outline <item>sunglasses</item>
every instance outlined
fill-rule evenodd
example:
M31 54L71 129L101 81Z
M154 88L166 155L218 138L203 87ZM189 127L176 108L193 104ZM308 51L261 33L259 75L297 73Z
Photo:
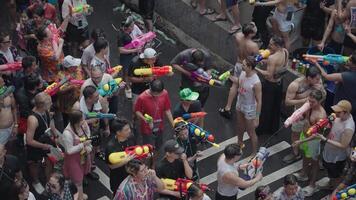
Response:
M185 125L182 125L177 127L173 130L178 133L183 130L187 128L189 126Z

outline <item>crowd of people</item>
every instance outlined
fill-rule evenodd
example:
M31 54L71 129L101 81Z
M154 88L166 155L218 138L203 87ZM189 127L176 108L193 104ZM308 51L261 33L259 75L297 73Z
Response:
M122 22L116 41L108 41L102 28L90 27L87 18L94 10L85 0L48 0L16 1L10 0L8 4L11 15L15 17L10 31L0 31L0 198L8 200L31 200L45 198L53 200L92 199L83 191L89 179L100 180L95 170L98 159L105 161L110 172L110 186L114 200L132 200L175 199L208 200L212 198L205 194L206 186L199 182L197 159L203 155L202 143L216 144L212 139L196 132L204 128L204 117L182 119L185 114L203 112L209 97L211 82L199 77L210 77L216 67L210 53L203 49L189 48L179 53L168 63L160 63L156 50L150 45L126 48L132 41L146 32L153 31L154 0L139 0L139 9L145 23L144 27L137 25L134 17L128 16ZM355 144L356 91L353 87L356 83L356 44L354 32L356 28L356 1L330 1L310 0L306 2L279 0L254 3L253 22L240 25L238 0L221 0L221 12L212 21L226 21L228 10L232 10L234 23L230 31L235 37L238 51L236 62L228 81L232 83L225 107L217 109L222 116L231 120L233 113L232 105L236 97L236 143L227 145L217 161L217 188L215 192L215 200L236 200L240 191L256 184L264 177L260 171L247 179L244 172L252 163L240 163L245 146L243 136L246 131L251 141L251 151L246 153L249 161L255 157L259 149L258 134L275 134L280 128L282 102L296 111L308 103L308 107L291 125L291 153L282 159L287 165L302 158L303 166L302 171L284 176L284 186L273 193L268 185L257 186L255 197L259 200L301 200L322 189L329 191L331 200L340 190L356 183L356 149ZM325 48L331 48L334 52L347 57L347 62L333 63L338 70L330 74L318 60L310 60L306 72L290 83L284 97L283 90L283 79L290 64L290 33L294 30L293 15L299 9L304 9L301 35L305 41L305 46L315 45L322 53ZM154 71L167 64L173 68L163 75L172 76L174 71L181 74L180 91L167 91L162 80ZM132 117L118 116L120 95L132 101ZM111 42L117 42L122 73L112 67L109 48ZM334 117L329 123L329 127L309 135L309 128L330 116ZM206 7L206 0L191 1L192 8L199 6L200 15L210 15L215 11ZM325 90L324 81L336 83L332 106L324 102L330 92ZM317 183L316 178L321 175L320 166L326 169L327 181ZM172 109L170 98L171 93L178 93L180 100ZM274 6L274 15L268 19L272 27L272 33L267 30L266 19ZM270 55L257 59L261 48L268 48ZM9 151L15 146L25 152L25 156L17 155ZM166 119L175 134L165 137L168 131L164 127ZM308 181L308 186L302 189L297 182ZM150 73L144 75L136 72L146 68ZM255 42L256 37L261 39L262 45Z

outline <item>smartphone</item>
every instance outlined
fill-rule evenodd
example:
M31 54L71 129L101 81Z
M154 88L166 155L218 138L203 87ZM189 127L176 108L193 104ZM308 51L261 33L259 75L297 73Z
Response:
M293 16L293 11L288 11L287 14L286 21L291 21Z

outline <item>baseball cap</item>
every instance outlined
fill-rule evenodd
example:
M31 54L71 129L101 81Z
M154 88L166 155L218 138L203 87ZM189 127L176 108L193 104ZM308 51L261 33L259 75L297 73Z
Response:
M68 68L75 66L76 67L80 65L81 63L81 59L75 58L73 56L69 55L65 57L63 61L63 67Z
M157 56L157 53L154 49L150 48L146 48L143 53L142 53L138 56L142 59L148 59L153 58Z
M198 99L199 95L199 93L195 92L194 92L189 88L185 88L181 90L180 89L179 95L181 100L183 100L194 101Z
M181 146L179 146L178 142L172 139L171 139L167 141L166 142L164 146L164 151L167 152L172 153L181 154L185 151L184 150Z
M335 105L331 107L334 110L332 111L339 112L351 112L352 108L351 103L349 101L345 100L342 100L340 101Z

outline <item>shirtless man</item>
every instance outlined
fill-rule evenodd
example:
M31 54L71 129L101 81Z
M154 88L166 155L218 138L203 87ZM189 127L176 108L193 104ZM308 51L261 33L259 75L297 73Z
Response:
M293 5L298 3L294 0L273 0L271 1L261 2L257 2L256 1L255 6L276 6L273 16L271 20L272 28L274 33L279 35L282 36L286 48L289 50L290 45L289 42L289 34L292 30L294 27L294 25L292 21L293 17L293 14L297 8Z
M265 80L262 84L262 107L259 126L256 131L260 134L263 133L267 133L271 134L279 129L280 115L280 109L282 101L282 72L286 70L286 67L288 63L288 49L283 48L284 42L282 38L277 36L273 36L270 41L268 49L271 51L271 55L268 57L266 70L256 68L256 71L262 75Z
M322 91L324 98L326 94L321 81L321 75L319 69L315 67L310 67L306 72L306 76L298 78L291 82L287 89L286 93L285 102L286 106L294 106L294 110L298 109L301 106L306 102L307 102L310 94L313 89L317 89ZM299 135L304 129L306 119L302 119L297 122L292 124L291 144L299 139ZM283 162L290 163L301 158L299 154L298 148L297 146L293 148L293 153L288 155L283 158Z
M232 85L230 89L227 102L225 107L219 109L219 113L224 117L230 119L232 115L231 110L232 103L237 94L238 84L238 77L240 76L242 69L242 62L246 57L256 55L258 52L259 48L257 43L252 40L252 38L256 35L257 31L257 27L256 27L254 22L250 22L252 23L246 24L242 27L242 32L237 33L235 37L238 51L237 57L237 61L235 65L234 71L234 75L229 77L232 82Z
M310 104L310 108L305 114L304 132L300 132L300 140L296 140L292 145L294 147L299 147L304 151L303 160L303 167L301 171L294 174L299 181L307 181L309 178L309 184L307 187L303 188L303 192L306 197L312 196L316 191L316 179L319 169L320 142L320 139L316 138L317 134L308 137L304 134L308 129L310 127L319 121L319 120L327 117L326 111L321 104L324 96L322 91L313 89L310 93L308 99Z
M341 21L345 21L346 23L350 24L351 32L351 33L356 34L356 0L350 0L347 4L345 9L343 10L342 4L342 0L336 0L337 8L338 9L337 14ZM356 43L347 35L344 40L344 50L343 54L346 55L351 55L354 50L356 49Z
M17 112L15 100L13 95L11 92L11 94L4 96L0 96L0 143L1 145L5 145L9 140L12 133L13 135L17 134L18 125L17 118ZM0 90L5 88L5 83L2 77L0 75Z

